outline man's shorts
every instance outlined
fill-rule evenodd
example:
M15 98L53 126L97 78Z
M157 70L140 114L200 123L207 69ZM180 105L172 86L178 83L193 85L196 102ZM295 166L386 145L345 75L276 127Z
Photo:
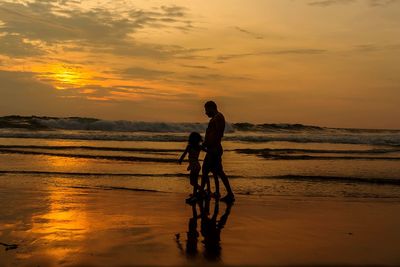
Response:
M203 162L202 169L203 174L205 173L214 172L212 173L216 172L217 173L223 171L222 160L222 152L212 152L214 153L207 152Z

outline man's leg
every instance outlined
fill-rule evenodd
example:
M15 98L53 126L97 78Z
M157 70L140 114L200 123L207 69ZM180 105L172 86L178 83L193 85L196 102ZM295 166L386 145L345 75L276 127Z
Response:
M213 172L213 174L215 185L215 192L214 194L215 198L219 198L220 196L219 184L218 175L216 172Z
M227 193L227 195L223 198L220 200L230 202L234 201L234 195L229 182L228 178L225 173L223 169L222 160L222 156L221 154L217 161L217 174L221 179L226 189Z
M208 179L208 173L203 170L202 172L201 181L200 191L204 191L206 184L206 179Z
M223 170L221 169L218 173L218 175L221 179L226 189L228 195L232 196L234 195L229 182L228 178Z
M204 192L205 191L211 192L210 191L210 187L209 172L211 171L207 170L205 171L203 171L202 176L201 187L200 191ZM206 190L205 188L206 186Z

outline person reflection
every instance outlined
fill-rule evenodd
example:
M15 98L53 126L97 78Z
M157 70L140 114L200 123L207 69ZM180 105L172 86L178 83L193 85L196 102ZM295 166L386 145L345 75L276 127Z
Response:
M226 203L226 208L224 214L218 219L220 206L220 202L217 198L214 203L214 208L211 216L210 199L204 199L204 200L191 204L192 210L192 217L189 218L186 245L185 250L180 241L180 234L176 234L176 241L179 249L189 260L193 261L198 258L198 243L199 233L197 229L197 221L200 217L200 231L203 238L202 242L204 246L203 256L206 260L215 262L221 260L221 232L227 222L233 203ZM197 204L199 207L200 215L197 214Z
M221 243L220 245L221 237L221 232L224 227L226 223L232 207L233 203L227 203L225 211L218 221L217 219L219 212L219 205L220 203L218 199L216 199L214 205L214 209L212 215L210 213L210 199L205 199L201 206L201 233L203 237L204 251L204 258L210 261L219 261L221 256Z
M197 248L199 233L197 230L197 222L198 218L197 211L197 207L195 207L199 204L195 202L191 204L192 210L192 216L193 217L189 218L187 235L186 246L186 251L183 247L179 240L180 236L179 234L176 234L176 239L178 247L181 251L181 252L185 254L188 259L193 260L197 257L198 251L198 246Z

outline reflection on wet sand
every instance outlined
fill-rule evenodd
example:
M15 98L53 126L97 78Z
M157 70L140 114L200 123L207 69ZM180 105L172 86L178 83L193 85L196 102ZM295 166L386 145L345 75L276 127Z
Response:
M199 234L197 225L199 224L197 222L200 218L200 232L203 239L201 242L203 245L203 252L201 257L207 261L212 262L216 262L221 260L221 232L227 222L233 203L226 204L225 210L218 220L220 205L220 200L214 200L214 207L211 214L211 200L203 200L203 201L192 204L192 216L188 222L188 230L186 234L186 245L184 249L180 239L180 234L176 234L176 240L178 248L186 257L189 261L195 261L199 260L198 240ZM198 216L197 207L201 213Z
M70 245L73 244L80 244L80 242L86 238L90 228L90 224L88 221L84 198L80 198L78 203L74 198L76 192L72 193L63 191L56 188L51 188L49 191L49 195L47 201L49 205L47 212L35 215L32 216L32 227L29 232L33 236L40 237L41 241L46 244L51 243L59 245L47 247L46 252L47 256L57 259L63 258L68 255L82 250L81 245Z

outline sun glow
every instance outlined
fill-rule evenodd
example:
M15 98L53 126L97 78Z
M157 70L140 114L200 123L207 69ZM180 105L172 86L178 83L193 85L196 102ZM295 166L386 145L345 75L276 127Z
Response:
M91 81L93 75L91 75L90 71L86 70L81 67L77 66L62 64L54 64L56 65L51 65L40 69L40 78L44 80L48 80L54 83L55 87L58 89L67 89L73 87L83 87L88 84L90 84L90 79Z
M57 71L52 75L55 79L56 80L62 83L76 84L80 82L82 79L82 74L73 69L62 67L64 68L57 69Z

